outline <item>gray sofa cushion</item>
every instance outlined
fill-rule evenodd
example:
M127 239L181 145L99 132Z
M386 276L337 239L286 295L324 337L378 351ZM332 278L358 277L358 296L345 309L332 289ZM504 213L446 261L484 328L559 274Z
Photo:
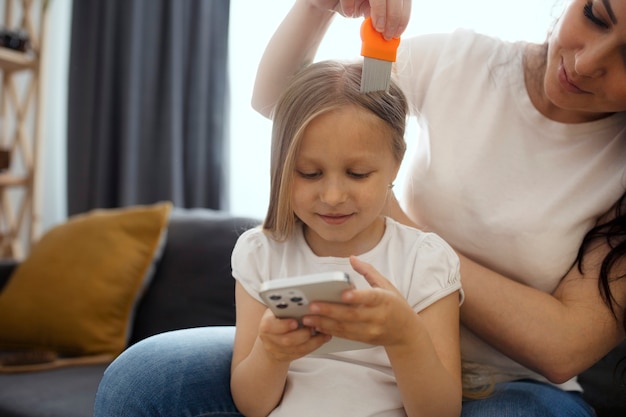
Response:
M166 245L162 256L156 267L156 271L151 284L138 306L131 338L131 344L155 334L170 330L211 325L235 325L234 293L234 280L231 274L231 252L239 235L249 228L258 225L261 221L240 217L233 217L223 212L201 209L174 209L171 216Z
M19 373L13 374L0 374L0 417L48 417L52 416L75 417L88 417L92 415L97 387L107 365L92 365L63 368L42 372Z
M592 367L579 376L579 383L583 386L584 392L584 398L593 406L600 417L607 416L615 417L620 416L626 416L626 341L623 342Z

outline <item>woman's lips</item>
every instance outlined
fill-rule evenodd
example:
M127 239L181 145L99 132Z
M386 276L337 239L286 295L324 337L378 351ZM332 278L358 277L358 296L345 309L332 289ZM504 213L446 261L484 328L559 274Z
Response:
M590 93L580 88L569 79L567 72L564 65L562 60L558 70L558 79L561 86L567 91L574 94L588 94Z

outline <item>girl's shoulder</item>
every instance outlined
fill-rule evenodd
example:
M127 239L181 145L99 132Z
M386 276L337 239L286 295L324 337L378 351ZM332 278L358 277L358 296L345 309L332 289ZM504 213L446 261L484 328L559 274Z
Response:
M389 241L404 248L408 251L418 251L422 252L426 251L439 252L443 256L454 260L459 258L456 253L447 241L437 234L432 232L426 232L411 226L402 224L391 218L387 217L386 222Z

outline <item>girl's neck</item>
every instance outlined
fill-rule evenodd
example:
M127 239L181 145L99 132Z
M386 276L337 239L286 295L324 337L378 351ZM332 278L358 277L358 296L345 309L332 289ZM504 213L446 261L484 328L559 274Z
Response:
M348 240L343 240L339 239L335 241L325 240L311 229L305 224L303 224L303 232L305 240L307 244L314 254L320 257L330 257L347 258L353 255L357 256L368 252L377 246L384 234L386 229L386 223L385 218L381 216L366 230L362 231Z

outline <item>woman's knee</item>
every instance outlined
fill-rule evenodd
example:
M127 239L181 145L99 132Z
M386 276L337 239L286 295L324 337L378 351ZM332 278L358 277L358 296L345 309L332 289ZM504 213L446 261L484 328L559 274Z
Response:
M234 327L208 327L173 331L157 335L141 341L125 350L106 370L99 387L96 399L96 416L115 415L115 411L126 410L124 415L140 415L139 409L162 408L168 404L181 403L199 393L194 393L194 389L208 389L222 397L229 396L230 365L234 335ZM129 410L138 409L130 414Z

